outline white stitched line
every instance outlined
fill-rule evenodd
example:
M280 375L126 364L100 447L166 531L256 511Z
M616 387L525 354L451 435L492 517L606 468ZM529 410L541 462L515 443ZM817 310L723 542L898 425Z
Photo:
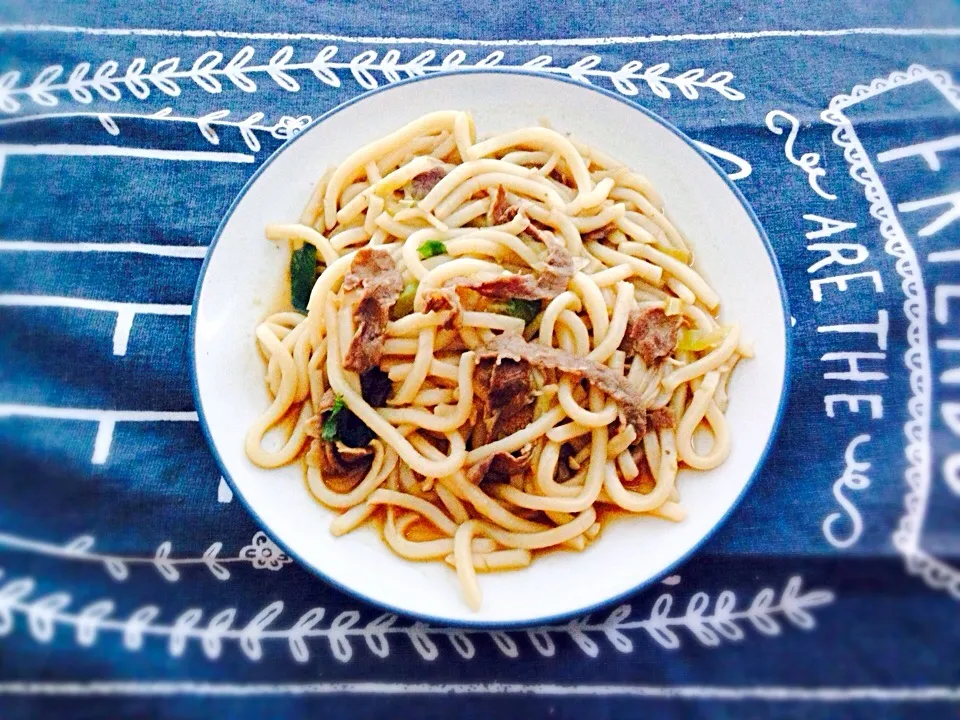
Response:
M0 144L0 156L29 155L88 156L116 156L166 160L185 161L244 163L254 163L254 155L241 153L151 149L105 145L39 144L35 145L23 144Z
M16 404L0 404L0 419L18 417L67 420L90 421L98 423L91 463L97 465L105 464L109 456L116 422L151 422L155 421L198 422L198 413L191 411L129 411L69 408Z
M85 118L99 118L106 115L113 119L119 118L145 120L161 120L167 122L184 122L194 124L198 118L181 116L132 113L126 112L63 112L61 113L41 113L33 115L25 115L0 119L0 127L21 124L41 120L55 120ZM245 124L241 121L217 120L209 124L238 127ZM255 124L248 125L254 130L270 131L275 127Z
M118 312L117 315L113 339L113 354L119 356L125 356L135 314L133 311L126 309Z
M125 356L133 321L136 314L147 314L173 316L188 316L191 312L191 306L179 304L160 304L121 302L69 297L9 294L0 295L0 306L15 307L56 307L91 310L117 313L113 337L113 355Z
M709 33L655 34L635 36L531 39L469 39L465 38L346 36L326 33L242 32L215 30L177 30L146 28L98 28L78 26L13 24L0 26L0 33L62 33L101 36L140 36L266 40L311 40L371 44L425 44L471 46L593 46L694 41L719 41L779 38L874 36L951 38L960 36L960 28L910 28L868 27L833 29L733 31Z
M123 302L71 297L35 295L3 294L0 297L0 306L39 307L59 307L83 309L120 313L129 312L140 314L175 315L189 315L191 311L191 305Z
M64 558L74 560L102 563L107 560L115 560L132 564L153 564L157 559L153 556L134 556L88 553L79 553L51 543L30 540L5 533L0 533L0 544L13 549L30 552L50 557ZM208 562L203 558L186 557L182 558L176 557L165 560L172 564L202 564ZM215 562L222 563L249 562L246 558L239 557L217 557Z
M0 418L16 417L103 422L103 421L122 422L148 422L169 421L174 422L199 421L196 411L151 411L88 409L6 403L0 403Z
M15 252L77 252L81 253L96 252L135 253L158 256L203 259L208 251L208 246L189 246L146 244L132 242L120 243L72 242L48 242L24 240L0 240L0 251Z
M95 539L89 536L80 536L64 546L0 532L0 546L10 550L28 552L44 556L75 561L104 564L110 570L110 566L125 565L158 565L157 553L149 556L139 556L102 553L90 551ZM229 557L218 556L223 543L213 543L201 557L173 557L166 555L162 557L162 563L172 566L204 565L208 566L232 563L254 563L255 556L246 557L242 554ZM287 564L291 560L285 559L282 564Z
M91 462L96 465L102 465L106 463L112 443L113 435L116 423L114 420L103 420L98 425Z
M225 120L230 111L219 111L220 117L213 119L206 116L192 117L172 114L172 109L168 107L158 112L152 113L112 112L66 112L40 113L0 119L0 127L40 121L84 118L97 118L102 125L107 117L112 122L118 119L148 120L196 125L208 142L219 144L213 126L238 129L247 146L254 152L260 151L260 143L255 136L256 132L268 133L276 139L285 140L297 132L313 118L309 116L281 116L273 126L259 122L266 116L261 112L254 112L242 120ZM349 63L327 63L325 67L335 67L339 69L350 69ZM194 77L188 72L184 73L167 74L166 77L189 78ZM64 85L50 85L47 89L64 90ZM283 69L305 69L300 65L288 65ZM114 124L110 133L119 136L119 129ZM245 72L260 71L256 68L245 68ZM2 156L0 156L0 170L2 170Z
M164 115L126 112L80 112L40 113L0 119L0 127L17 125L37 121L52 120L100 118L106 116L113 119L151 120L178 123L196 124L203 118L168 114ZM207 125L241 128L264 132L275 132L283 127L278 123L271 126L248 120L233 120L219 119L207 121ZM327 66L343 69L349 69L349 63L327 63ZM294 65L285 65L284 69L308 69L310 66ZM178 78L191 77L189 73L173 73L168 76ZM55 89L63 89L68 86L60 84L49 86ZM255 67L244 71L263 69Z
M207 696L318 695L504 695L574 697L631 697L694 700L803 702L951 702L960 700L960 686L894 687L698 686L694 685L656 686L650 685L582 684L578 685L503 683L426 683L344 682L269 684L263 683L246 684L154 681L143 682L14 682L0 683L0 695L107 695L154 696L192 695Z

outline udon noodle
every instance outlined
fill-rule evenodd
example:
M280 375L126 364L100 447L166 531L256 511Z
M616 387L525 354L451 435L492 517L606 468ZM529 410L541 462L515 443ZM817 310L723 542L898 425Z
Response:
M367 523L379 522L385 542L402 558L445 562L455 569L467 604L477 610L482 599L476 573L521 568L546 548L581 551L599 538L604 508L680 522L685 517L676 482L679 467L707 470L719 466L730 453L726 385L739 359L748 355L737 326L718 323L720 297L693 267L693 250L667 217L661 199L649 181L612 158L546 126L521 129L478 140L470 114L447 110L429 114L358 150L321 177L298 223L268 226L267 238L292 244L291 284L306 289L304 313L289 309L269 315L256 329L257 344L266 361L266 387L273 402L246 435L249 460L268 469L303 461L310 493L322 504L338 512L330 531L339 536Z

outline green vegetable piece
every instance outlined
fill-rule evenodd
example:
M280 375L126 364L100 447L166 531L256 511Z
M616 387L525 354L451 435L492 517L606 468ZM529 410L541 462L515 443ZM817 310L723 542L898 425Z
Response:
M692 257L689 251L657 243L655 243L655 248L660 251L676 259L685 264L689 265Z
M677 350L698 352L716 347L722 343L728 332L727 328L722 327L708 331L704 331L697 329L685 330L681 332L677 346Z
M324 421L321 434L322 439L329 442L335 440L338 434L338 416L345 407L345 401L341 395L336 395L334 402L325 421Z
M414 301L418 287L418 282L411 282L404 287L395 304L391 310L390 315L392 320L397 320L412 313L414 309Z
M429 240L426 241L418 247L418 252L421 258L425 259L446 253L446 246L442 241L436 240Z
M505 314L522 319L526 325L531 323L541 311L541 300L508 299L502 306L502 314Z
M290 263L290 278L291 302L294 308L305 313L311 292L316 279L316 246L305 242L302 247L292 252Z

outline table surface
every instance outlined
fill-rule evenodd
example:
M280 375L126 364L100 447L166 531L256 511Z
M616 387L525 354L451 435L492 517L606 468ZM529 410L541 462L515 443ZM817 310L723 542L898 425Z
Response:
M637 716L955 717L960 699L960 271L960 7L945 1L893 7L815 2L791 13L767 4L730 10L713 3L671 10L658 3L580 6L508 1L488 10L395 4L294 2L187 4L173 13L97 1L65 8L45 1L0 7L0 668L0 716L272 716L325 713L352 719L399 710L406 716L630 717ZM622 95L676 123L716 159L751 203L777 251L795 323L792 389L781 431L758 481L725 526L677 573L620 604L568 622L501 632L438 627L390 615L337 591L286 559L233 497L203 441L191 395L187 348L190 305L206 248L230 202L260 163L309 121L344 100L403 77L493 64L582 80Z

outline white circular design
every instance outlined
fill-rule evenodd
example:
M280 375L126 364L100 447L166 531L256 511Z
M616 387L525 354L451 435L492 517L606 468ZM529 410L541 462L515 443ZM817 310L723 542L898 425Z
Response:
M208 257L194 315L195 374L200 413L225 474L268 531L292 555L333 582L372 601L405 612L453 622L504 624L570 614L626 594L664 573L692 552L718 526L742 494L763 458L775 428L785 387L788 319L771 250L735 189L716 167L678 132L620 99L576 84L525 74L458 72L400 85L361 98L321 119L265 164L238 199ZM731 384L729 421L735 445L727 463L711 473L681 473L680 486L689 519L674 525L646 517L610 525L601 539L582 554L553 553L539 559L527 570L483 577L484 608L475 615L463 606L453 572L441 564L410 563L393 556L373 530L363 529L336 540L326 530L334 514L310 499L298 466L268 472L253 467L243 453L244 432L267 404L261 363L254 350L253 330L285 274L286 250L264 240L262 228L269 222L297 217L325 163L336 163L350 150L384 135L427 111L452 108L471 109L484 132L531 125L545 114L561 131L571 131L645 174L662 193L668 209L696 249L700 266L724 300L724 317L738 320L758 357L741 365Z

